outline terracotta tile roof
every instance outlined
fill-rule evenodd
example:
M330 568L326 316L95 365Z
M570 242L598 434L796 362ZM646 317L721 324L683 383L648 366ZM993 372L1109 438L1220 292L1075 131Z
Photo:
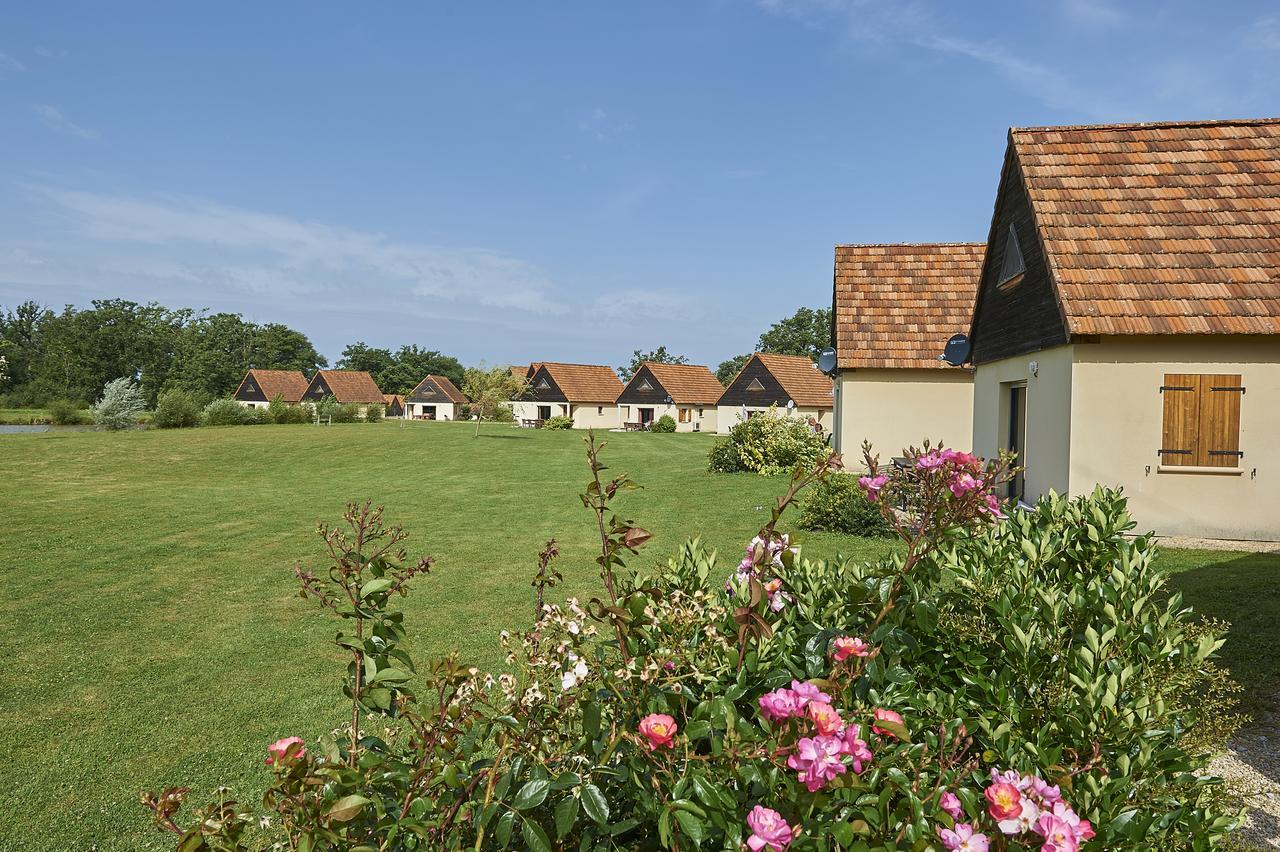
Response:
M666 391L675 404L716 405L725 388L706 366L643 362Z
M755 353L753 357L760 360L787 393L797 406L806 407L833 408L833 380L821 372L809 357L766 353Z
M455 404L466 404L470 401L447 377L429 374L410 392L409 397L417 397L421 395L430 396L437 392Z
M837 245L835 251L834 299L835 344L838 368L952 368L937 359L950 335L968 332L986 245L981 243L930 243L920 244Z
M360 404L383 403L383 395L369 373L365 371L319 370L312 380L312 385L321 377L326 384L331 395L340 403L355 403Z
M383 394L383 400L386 405L391 406L398 403L402 408L404 403L404 398L402 395L388 394Z
M614 404L623 389L623 385L614 370L608 366L593 365L569 364L550 362L534 362L531 366L534 370L544 367L569 402L609 403Z
M1280 119L1257 120L1029 128L1012 128L1009 134L1070 334L1280 334Z
M531 368L527 365L523 366L513 365L509 367L512 376L518 379L522 379L527 378Z
M254 379L268 401L280 395L285 403L298 403L307 389L309 382L301 371L286 370L250 369L241 383L241 388L250 377Z

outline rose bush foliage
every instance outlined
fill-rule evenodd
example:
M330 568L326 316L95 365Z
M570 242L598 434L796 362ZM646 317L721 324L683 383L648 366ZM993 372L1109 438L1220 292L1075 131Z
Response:
M383 527L379 511L352 506L346 532L322 528L331 566L320 574L298 569L303 588L346 624L335 642L351 657L343 682L352 716L339 736L285 737L267 749L273 781L259 809L238 804L225 790L184 825L179 822L184 787L144 796L159 825L179 833L179 849L247 849L259 842L300 849L833 849L1096 849L1209 848L1236 824L1216 780L1205 775L1206 744L1192 734L1213 720L1212 655L1222 640L1215 625L1198 624L1163 587L1148 538L1125 538L1132 527L1119 494L1104 490L1070 501L1053 496L1009 519L995 494L1009 467L948 450L909 450L912 467L883 475L870 456L863 487L903 543L894 555L874 564L808 559L776 525L804 488L825 478L840 462L834 457L797 471L770 519L731 570L694 539L655 571L627 573L623 561L649 534L613 513L612 502L633 483L625 476L609 478L589 435L592 479L583 498L601 533L602 596L550 606L528 634L500 636L509 669L493 676L446 658L417 673L404 645L403 617L392 605L429 563L406 568L402 529ZM557 551L550 541L539 559L541 577Z

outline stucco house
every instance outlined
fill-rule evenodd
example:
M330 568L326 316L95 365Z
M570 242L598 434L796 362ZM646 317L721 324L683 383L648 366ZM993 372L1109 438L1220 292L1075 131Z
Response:
M1026 474L1013 485L1013 495L1031 501L1050 490L1071 495L1089 492L1096 483L1123 486L1139 529L1172 535L1264 540L1280 539L1280 284L1280 119L1029 128L1011 129L970 329L974 378L973 445L987 457L1004 447L1019 452Z
M672 416L678 432L704 431L716 432L717 402L725 389L706 366L643 362L617 398L622 423L630 428L646 428L662 416Z
M754 353L727 387L723 389L717 401L717 432L727 435L733 425L773 406L792 417L815 420L826 434L830 434L833 427L833 384L831 378L820 371L809 357L765 353Z
M618 428L621 422L616 400L624 387L613 369L602 365L589 365L548 362L533 362L528 371L530 382L528 390L521 398L511 402L511 407L518 423L530 424L549 419L554 416L567 416L573 419L574 428Z
M365 371L319 370L312 378L301 399L305 403L314 404L327 396L332 396L338 403L358 405L361 417L369 405L384 405L384 397L371 375Z
M234 398L248 408L266 408L278 395L284 403L294 404L299 403L308 386L308 380L301 371L287 370L249 369L234 394Z
M467 404L469 400L447 377L436 375L427 375L405 398L405 415L407 419L440 420L458 420L460 407Z
M981 243L928 243L922 244L840 245L835 248L833 311L833 344L837 354L835 390L835 448L853 463L860 458L862 441L869 440L883 463L927 439L961 449L970 450L972 433L972 372L938 360L950 335L967 332L985 248Z

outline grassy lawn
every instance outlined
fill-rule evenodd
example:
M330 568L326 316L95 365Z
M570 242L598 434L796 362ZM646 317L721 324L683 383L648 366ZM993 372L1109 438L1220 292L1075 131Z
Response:
M107 433L51 433L0 437L0 564L8 577L0 601L0 649L9 667L0 701L9 746L0 811L0 847L7 849L163 849L167 839L152 831L137 801L138 790L187 783L202 794L222 780L244 797L257 798L266 776L260 763L266 742L294 733L310 738L333 728L341 719L332 621L298 597L290 572L295 561L320 566L316 521L336 520L346 499L374 499L411 532L410 553L436 556L436 570L405 603L417 659L454 647L477 666L497 666L496 633L531 622L533 564L542 543L553 535L562 543L559 567L568 578L557 596L598 594L593 520L577 499L586 477L581 432L531 432L490 425L479 439L466 424L394 424L321 427L291 426ZM784 483L749 475L709 475L704 470L711 435L608 434L607 463L630 472L645 488L622 498L627 515L656 534L637 563L655 564L699 531L721 554L726 575ZM1277 675L1270 652L1279 623L1280 558L1186 551L1170 554L1189 604L1240 625L1225 651L1256 697ZM844 536L802 534L808 555L876 558L888 545Z

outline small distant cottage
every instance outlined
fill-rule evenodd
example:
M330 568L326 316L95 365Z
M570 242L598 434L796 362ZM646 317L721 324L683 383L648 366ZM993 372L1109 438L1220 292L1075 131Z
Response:
M405 415L405 403L404 396L393 394L384 394L385 416L391 418L403 418Z
M830 433L833 426L833 394L831 378L822 373L809 357L755 352L728 386L724 388L717 401L718 433L727 434L734 424L774 407L790 416L815 421L825 433Z
M574 428L618 428L621 422L616 400L624 387L612 368L601 365L568 364L551 362L534 362L527 371L530 381L528 391L520 398L510 403L517 422L528 425L536 424L556 416L567 416L573 420Z
M365 371L319 370L313 377L302 397L303 402L315 404L327 396L333 397L338 403L358 405L361 417L369 405L385 405L384 396L370 374Z
M1070 495L1090 492L1096 483L1123 486L1139 531L1214 538L1280 540L1280 151L1280 120L1263 120L1029 128L1011 129L970 331L975 370L973 432L975 451L989 457L1002 448L1018 452L1026 473L1013 483L1012 496L1032 501L1051 490Z
M246 407L257 408L266 408L274 398L280 397L284 403L299 404L308 386L308 381L302 372L288 370L249 369L233 396Z
M643 362L617 398L622 423L629 428L646 429L655 421L663 416L671 416L679 432L704 431L712 432L716 431L717 413L716 404L725 389L706 366Z
M436 375L427 375L405 398L406 415L409 419L428 420L457 420L462 406L468 404L468 400L447 377Z
M972 442L973 372L938 360L950 335L966 332L986 246L979 243L930 243L926 244L838 245L835 250L833 313L833 342L837 357L834 447L853 465L860 459L862 442L869 440L883 465L907 447L919 445L926 439L969 451Z

